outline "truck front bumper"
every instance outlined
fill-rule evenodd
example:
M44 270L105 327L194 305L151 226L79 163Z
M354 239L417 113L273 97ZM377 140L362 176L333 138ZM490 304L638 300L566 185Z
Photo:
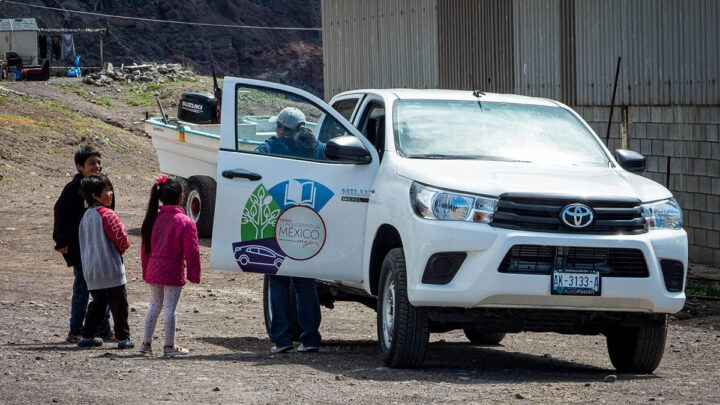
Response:
M559 309L603 311L631 311L661 313L675 313L682 309L685 302L684 285L681 292L671 292L666 288L660 264L661 259L677 260L683 264L683 281L687 275L688 259L687 235L684 230L656 230L637 235L566 234L509 230L474 223L427 220L411 215L403 226L404 244L408 277L408 293L411 303L416 306ZM640 278L626 277L602 277L601 296L589 296L551 295L551 274L516 274L499 272L499 267L504 257L514 245L528 245L639 249L646 260L649 276ZM442 252L466 252L467 256L452 280L446 284L423 284L422 279L428 259L434 254Z

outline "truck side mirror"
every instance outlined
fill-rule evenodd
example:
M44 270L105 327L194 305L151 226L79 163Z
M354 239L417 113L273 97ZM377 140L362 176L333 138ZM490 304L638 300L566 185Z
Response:
M328 141L326 145L325 152L326 157L330 160L335 161L353 163L366 164L371 162L371 155L359 139L358 140L355 136L347 135L334 138Z
M644 156L634 151L621 149L617 149L615 152L615 157L620 166L624 169L630 172L643 172L646 168L646 161Z

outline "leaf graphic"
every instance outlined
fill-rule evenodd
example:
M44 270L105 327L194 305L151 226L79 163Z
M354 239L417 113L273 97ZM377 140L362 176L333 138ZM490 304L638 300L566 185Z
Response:
M256 195L255 194L251 194L249 198L250 203L253 204L258 204L258 199Z
M270 213L270 217L271 217L275 219L277 218L280 212L280 209L275 209Z
M248 217L247 216L243 216L241 219L241 224L248 224L250 221Z
M268 205L272 202L272 197L270 196L268 196L264 199L263 204L267 206Z

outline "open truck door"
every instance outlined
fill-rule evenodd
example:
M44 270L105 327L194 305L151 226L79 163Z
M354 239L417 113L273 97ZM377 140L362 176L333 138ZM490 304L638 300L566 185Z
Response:
M341 115L317 97L296 88L256 80L224 78L221 138L218 158L217 193L212 239L211 267L218 269L360 282L367 209L379 163L377 152L361 134ZM286 107L293 107L301 111L305 118L304 126L312 131L318 147L326 152L308 156L298 156L289 150L279 152L266 147L255 150L267 141L280 142L275 136L278 123L271 119Z

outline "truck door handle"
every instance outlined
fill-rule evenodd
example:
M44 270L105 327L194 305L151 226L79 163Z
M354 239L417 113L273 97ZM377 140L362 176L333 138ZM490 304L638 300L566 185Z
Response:
M238 177L245 178L251 181L257 181L261 179L261 175L242 169L233 169L231 170L226 170L222 172L222 176L226 178L231 179Z

